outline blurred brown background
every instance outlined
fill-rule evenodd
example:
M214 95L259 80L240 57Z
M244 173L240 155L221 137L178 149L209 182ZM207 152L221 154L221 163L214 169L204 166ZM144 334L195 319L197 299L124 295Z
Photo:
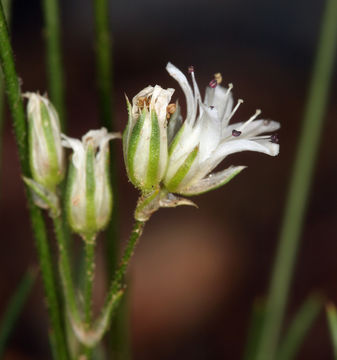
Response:
M133 353L136 360L223 359L240 359L243 352L252 304L256 298L266 293L285 201L286 192L300 128L324 1L285 0L272 2L267 0L153 1L111 0L111 26L114 36L116 130L122 130L126 123L124 92L131 97L148 84L174 87L182 105L184 101L181 91L164 69L168 60L185 71L189 65L194 64L200 88L204 88L215 72L221 72L225 83L234 82L234 96L245 100L234 121L246 119L258 108L263 109L263 116L283 123L280 133L281 152L277 159L255 153L242 153L227 158L221 166L246 164L249 168L225 187L194 199L200 209L186 207L162 210L153 216L146 228L129 273L132 286L130 292ZM315 177L292 286L286 324L310 292L317 291L337 303L337 204L337 187L336 136L337 128L336 78L335 74ZM92 16L91 1L63 0L61 4L63 42L66 76L69 135L79 137L91 128L98 127L97 99L95 90ZM28 266L36 263L35 249L31 235L10 119L7 115L4 139L1 178L0 318L7 301ZM13 43L23 91L47 91L46 80L42 17L38 0L15 0L13 11ZM47 336L47 323L40 278L10 340L6 359L44 360L50 358ZM121 245L126 239L132 226L132 214L138 193L127 180L122 160L120 144L116 143L119 173ZM302 346L298 359L333 359L325 317L323 311ZM101 243L97 279L105 279ZM104 290L102 281L98 281L97 292L98 303Z

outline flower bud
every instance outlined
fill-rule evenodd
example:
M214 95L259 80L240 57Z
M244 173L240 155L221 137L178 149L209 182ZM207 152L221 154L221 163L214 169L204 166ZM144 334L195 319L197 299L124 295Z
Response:
M56 186L63 180L65 172L64 150L61 145L60 126L58 115L54 107L47 98L35 93L28 93L24 95L28 98L27 110L29 137L29 143L30 165L33 179L38 183L50 191L54 191Z
M86 239L92 237L106 226L110 218L112 207L112 191L109 179L109 148L108 143L111 139L120 137L120 133L109 133L103 128L99 130L92 130L82 137L82 141L68 137L62 134L62 146L72 148L73 152L67 185L67 197L66 201L68 221L72 229Z
M168 112L168 105L175 89L163 89L157 85L155 87L149 86L139 93L133 98L132 105L127 101L128 110L129 116L128 123L123 135L123 148L125 164L130 181L144 193L147 193L157 188L164 175L166 169L168 156L167 133L167 119L170 115Z

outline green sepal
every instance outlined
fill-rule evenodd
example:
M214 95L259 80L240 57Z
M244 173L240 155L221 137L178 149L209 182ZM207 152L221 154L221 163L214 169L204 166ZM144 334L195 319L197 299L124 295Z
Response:
M130 181L137 187L141 187L135 176L134 171L134 158L136 153L139 140L141 135L141 131L143 127L147 113L147 110L144 108L139 118L136 122L132 130L129 140L128 144L127 157L127 169Z
M96 219L95 198L96 183L95 176L95 164L94 166L95 159L95 155L94 148L92 144L88 144L86 155L86 195L85 193L86 199L86 223L85 230L86 234L84 234L86 238L91 238L97 231Z
M58 197L55 193L49 190L45 187L32 179L22 176L23 180L27 186L31 189L35 205L43 209L49 209L51 217L55 217L60 215L60 207Z
M195 160L199 150L199 146L196 146L190 153L187 157L183 164L182 164L173 176L169 181L169 182L165 184L166 189L171 192L175 192L175 191L178 187L187 174L191 167L194 161Z
M149 156L147 174L146 182L142 190L145 191L150 191L154 189L158 184L158 178L160 155L160 129L157 115L154 109L151 113L151 133L149 151Z

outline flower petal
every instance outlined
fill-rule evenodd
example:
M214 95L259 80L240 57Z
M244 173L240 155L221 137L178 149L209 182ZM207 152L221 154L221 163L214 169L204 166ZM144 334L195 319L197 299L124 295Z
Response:
M192 90L184 74L177 68L172 64L169 62L166 67L166 69L171 76L178 82L182 89L185 95L187 104L187 113L186 122L192 124L193 124L196 116L196 109L195 102Z
M275 121L268 120L264 120L260 119L261 120L256 120L247 125L242 132L241 136L240 134L240 139L243 138L250 138L262 134L277 131L280 127L280 123L279 123ZM240 123L235 123L228 126L224 129L223 128L223 133L222 138L224 139L225 138L232 137L232 131L241 127L244 123L245 122L238 122Z
M233 104L233 98L231 92L227 89L219 85L214 88L207 87L205 93L205 98L204 103L209 106L213 106L217 109L219 117L222 120L223 126L227 126L228 122L226 122L232 110Z
M185 196L192 196L197 195L213 190L222 186L226 184L244 169L247 168L244 166L232 166L220 172L211 174L205 178L204 178L180 191L181 194Z
M263 140L257 140L257 141L246 139L238 139L236 138L230 141L223 141L215 152L213 157L214 161L213 168L218 164L227 156L234 153L245 151L254 151L264 153L268 155L274 156L278 155L279 151L279 144L273 143L268 140L269 139Z

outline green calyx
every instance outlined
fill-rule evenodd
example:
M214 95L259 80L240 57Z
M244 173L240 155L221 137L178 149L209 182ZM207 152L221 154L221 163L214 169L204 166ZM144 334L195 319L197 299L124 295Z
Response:
M166 184L165 182L165 188L170 192L176 192L177 189L189 171L193 163L196 158L199 151L199 147L197 145L190 153L187 157L183 164L182 164L173 176Z

